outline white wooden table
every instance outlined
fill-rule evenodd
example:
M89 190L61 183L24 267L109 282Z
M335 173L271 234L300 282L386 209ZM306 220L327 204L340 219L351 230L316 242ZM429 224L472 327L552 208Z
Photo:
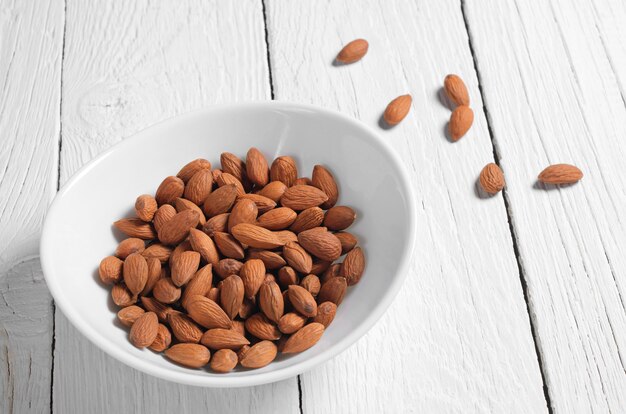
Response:
M362 413L437 412L626 412L626 99L626 2L619 0L525 0L282 1L278 0L200 1L0 0L0 392L0 412L113 413L159 412ZM273 99L311 103L341 111L375 127L388 100L405 93L413 94L413 108L407 119L395 129L379 131L395 147L410 171L419 201L419 239L408 281L386 316L354 346L330 362L294 379L247 389L215 390L176 385L140 373L110 358L80 335L56 308L45 286L38 258L38 240L45 211L56 192L78 168L109 146L160 120L217 103ZM459 73L468 84L476 119L469 135L452 145L442 134L450 112L441 101L441 84L446 73ZM586 173L580 184L565 188L544 188L534 178L548 163L574 163ZM481 167L495 160L505 170L507 189L493 198L481 198L474 185ZM336 68L330 63L343 44L359 36L370 40L370 53L358 64Z

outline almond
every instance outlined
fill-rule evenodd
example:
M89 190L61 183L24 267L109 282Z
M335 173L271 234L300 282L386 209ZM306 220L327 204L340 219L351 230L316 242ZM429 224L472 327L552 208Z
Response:
M181 289L174 284L171 278L161 278L155 285L153 289L153 295L155 299L162 303L166 304L170 304L176 302L180 298L181 294Z
M238 195L242 195L246 193L241 181L234 176L228 173L224 172L216 178L216 184L220 187L227 185L233 185L236 187Z
M492 194L494 194L500 191L504 188L505 182L503 173L499 166L494 163L488 163L482 170L479 177L479 181L480 185L485 192Z
M294 183L294 185L312 185L312 181L310 178L306 177L299 177Z
M216 287L214 287L209 290L209 292L204 296L206 297L211 300L212 300L217 303L220 299L220 288Z
M384 112L383 117L384 121L390 126L394 126L401 122L405 118L409 112L411 107L412 101L411 95L407 94L406 95L402 95L396 98L390 102Z
M556 164L548 167L541 172L538 177L539 181L548 184L558 185L565 184L571 184L580 180L584 176L581 170L575 166L566 164Z
M309 274L311 270L312 266L312 259L310 255L299 244L295 242L289 242L284 246L283 251L283 256L289 265L297 271L302 273Z
M333 207L336 203L338 199L338 187L332 173L328 169L321 165L315 165L312 174L312 179L310 185L320 189L328 196L328 200L322 204L321 208L327 209Z
M298 233L321 225L324 219L324 212L321 208L317 207L312 207L307 209L306 209L299 213L296 219L289 229L295 233Z
M341 303L345 295L347 288L347 280L343 277L333 277L322 283L322 285L319 293L317 299L320 303L328 301L335 303L337 306Z
M249 180L254 184L258 186L265 186L269 180L269 170L267 161L261 152L255 148L251 148L248 152L246 158L246 172Z
M339 232L334 234L340 241L342 249L341 254L343 255L347 253L353 249L356 245L358 243L358 239L352 234L347 232Z
M265 197L272 200L276 203L278 203L280 199L288 187L280 181L274 181L269 183L260 190L259 189L258 195Z
M217 182L217 180L222 173L223 173L222 170L218 169L213 169L212 172L213 180L216 184Z
M267 365L274 360L277 354L277 349L275 344L270 341L261 341L252 346L243 353L239 359L241 365L246 368L260 368Z
M150 294L158 281L161 278L162 268L160 260L156 258L148 258L146 260L148 268L148 277L145 285L140 295L144 296Z
M301 314L305 316L312 317L317 314L317 305L311 293L304 288L300 286L296 285L290 285L288 288L288 294L290 302L295 309Z
M472 109L470 107L462 105L457 107L452 113L450 119L448 128L451 139L455 142L465 135L472 125L473 124L474 116Z
M144 288L148 278L148 266L145 258L138 253L133 253L126 258L123 265L123 275L126 286L133 295L138 295Z
M339 258L341 254L341 243L333 234L325 230L321 231L318 229L323 229L318 227L301 232L298 235L298 242L306 251L323 260L328 261L333 261ZM311 270L309 267L309 273Z
M130 341L135 347L140 348L147 347L153 343L156 338L158 331L158 320L157 315L153 312L146 312L137 318L132 325L129 336Z
M278 323L278 327L280 331L284 334L291 334L297 331L302 328L305 324L308 318L299 314L294 312L290 312L282 316Z
M447 96L453 103L459 106L462 105L469 106L470 100L469 96L468 91L465 84L462 79L458 76L454 74L450 74L445 77L444 82L444 89Z
M125 218L112 223L116 228L128 236L138 238L145 240L150 240L156 238L156 233L154 229L150 223L147 223L137 218Z
M276 280L273 274L270 273L266 273L264 280L264 284L272 282L276 282Z
M338 54L336 59L340 62L346 64L352 63L358 61L365 56L368 50L369 44L365 39L357 39L348 43Z
M274 160L271 166L270 173L270 177L271 181L281 181L288 187L292 186L294 181L297 179L297 167L295 162L293 158L288 156L280 156Z
M267 197L257 194L247 193L249 194L240 195L238 198L239 200L246 199L253 201L256 205L258 210L258 214L262 214L276 207L277 203L273 200Z
M286 289L290 285L296 285L300 282L297 273L293 268L288 266L284 266L279 270L278 275L278 279L281 286Z
M100 262L99 269L99 276L101 281L106 284L112 284L116 283L120 281L122 276L123 261L118 258L114 256L107 256Z
M184 252L188 251L192 251L192 248L190 243L187 239L181 243L173 250L169 260L169 265L171 266L174 261L178 260L178 256Z
M159 239L163 244L172 245L182 242L188 235L191 228L195 228L199 221L198 213L192 210L185 210L177 214L162 226L159 232Z
M268 319L276 323L278 323L284 312L284 303L281 290L278 285L274 281L264 282L260 288L259 293L259 307Z
M295 221L297 217L297 213L291 209L286 207L280 207L269 211L259 217L257 221L257 225L265 228L271 230L280 230L288 228Z
M179 312L173 312L168 315L168 322L172 330L173 334L179 342L188 343L198 343L200 340L203 334L202 330L186 315Z
M229 329L232 325L230 318L226 314L217 303L203 296L194 296L189 299L187 309L190 317L199 324L207 329L216 328L220 328Z
M126 307L132 305L137 302L137 297L132 294L123 283L118 283L113 285L111 292L111 296L113 301L117 306L122 307Z
M195 229L190 229L189 237L189 241L194 251L198 252L205 261L215 266L219 263L219 255L215 245L212 239L205 233L201 231L194 228Z
M322 303L318 305L318 312L313 321L314 322L321 323L326 328L331 324L335 316L337 308L337 305L332 302L328 301Z
M210 359L210 353L208 349L202 345L196 344L182 343L184 344L176 344L165 351L166 356L173 361L181 365L191 368L200 368L206 365Z
M140 306L132 305L121 309L117 314L118 319L123 325L127 327L131 327L138 318L145 313L144 309L140 308Z
M164 204L157 210L153 219L153 224L156 231L158 232L165 223L171 219L176 215L177 211L173 206L168 204Z
M356 247L356 248L349 252L346 256L341 266L340 275L346 278L347 284L351 286L359 282L364 271L365 265L365 258L363 253L360 247Z
M299 285L304 288L311 293L312 296L317 296L321 288L321 284L319 278L315 274L311 274L304 277Z
M158 259L162 264L168 261L172 253L173 249L160 243L154 243L147 247L141 254L147 259L154 258Z
M216 231L223 232L228 232L228 222L230 213L223 213L215 216L206 221L202 229L207 235L212 236Z
M215 328L206 331L202 336L201 343L210 349L216 349L214 350L225 349L237 350L245 345L249 345L250 343L244 336L237 332L230 329Z
M256 221L258 213L258 209L256 205L252 200L246 199L242 199L236 202L230 214L228 222L228 231L232 231L232 227L238 224L243 223L253 223Z
M203 205L203 210L207 217L210 218L223 213L227 213L232 207L237 197L237 188L233 185L224 185L226 186L220 187L207 196Z
M282 352L287 354L292 353L297 353L305 351L317 343L323 334L325 329L324 325L320 323L314 322L305 326L289 337L285 344Z
M326 261L318 259L314 259L310 273L314 275L320 275L328 269L332 263L331 261Z
M213 371L219 373L225 373L229 372L235 368L238 362L238 358L237 353L232 350L228 349L221 349L214 353L210 361L210 366Z
M202 169L195 173L185 186L184 193L184 198L191 201L197 205L202 205L205 200L212 191L213 181L212 174L210 169Z
M264 340L275 340L280 339L281 333L278 329L266 316L261 313L257 313L246 319L245 324L245 328L247 332L259 339Z
M146 309L144 310L154 312L157 316L160 322L167 322L167 315L174 310L159 302L155 298L147 297L141 297L141 304Z
M241 307L239 311L239 316L244 319L248 318L258 310L256 304L253 299L244 298L244 300Z
M199 222L200 226L204 226L206 219L203 212L201 208L193 202L189 200L182 198L177 198L174 203L177 212L181 212L187 210L192 210L198 212Z
M220 161L222 168L223 172L228 173L236 178L241 182L244 183L247 179L246 171L244 162L238 157L231 153L225 152L220 155Z
M240 362L251 347L247 345L244 345L237 353L238 361Z
M330 198L321 190L314 186L302 185L296 185L287 189L281 198L280 202L284 207L288 207L294 210L300 211L309 208L318 206L325 202Z
M275 231L274 234L281 244L282 245L286 244L290 242L297 242L298 239L296 234L291 231L287 230L282 230L278 231Z
M265 249L273 249L281 246L284 244L279 240L275 234L268 230L250 223L242 223L232 227L232 235L240 242L251 247Z
M253 249L249 249L248 258L251 259L260 259L268 270L273 270L278 269L286 265L285 261L279 253L274 252L266 250Z
M234 320L233 323L231 330L237 332L243 336L245 336L246 332L245 331L245 322L240 320Z
M327 211L324 220L324 226L333 231L337 231L344 230L352 225L356 218L356 214L352 208L345 206L334 206Z
M220 260L218 264L215 269L217 274L223 279L232 274L239 274L242 267L243 263L234 259L227 259L229 258Z
M225 312L229 317L230 319L234 319L238 314L244 299L244 284L241 278L236 275L231 275L224 279L220 292L220 303Z
M156 338L153 342L149 347L152 351L158 352L162 352L167 349L170 345L172 340L171 338L171 334L167 327L163 324L159 324Z
M138 217L142 220L146 222L151 222L158 208L157 202L155 198L150 195L145 194L140 196L136 199L135 206L135 211Z
M199 158L192 161L187 164L181 169L177 175L177 177L181 179L185 184L198 172L202 170L211 170L211 164L208 160Z
M142 253L145 248L145 244L144 240L137 238L128 238L119 243L114 255L123 260L128 256L133 253Z
M165 178L158 188L156 192L155 198L158 204L158 205L169 204L173 204L174 200L179 197L183 196L185 185L183 181L179 177L170 176Z
M212 286L212 264L208 264L198 270L186 286L182 295L181 305L186 309L187 301L190 297L197 295L203 296L208 293Z
M245 291L245 296L249 298L255 297L264 280L265 274L265 265L260 259L249 259L244 264L240 271L240 275L244 285Z
M245 256L244 250L240 243L232 236L228 233L214 232L213 238L218 249L223 255L229 258L238 259L243 259Z
M341 263L334 263L323 273L321 278L320 279L320 280L322 284L334 277L340 276L339 275L339 274L341 267Z
M183 286L191 279L199 268L200 260L200 253L193 251L186 251L177 256L176 259L171 264L171 276L172 280L176 286Z

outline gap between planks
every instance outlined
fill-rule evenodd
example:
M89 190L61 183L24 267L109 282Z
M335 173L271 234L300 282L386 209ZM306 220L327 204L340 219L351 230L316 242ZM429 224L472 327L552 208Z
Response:
M543 385L543 392L549 414L553 413L550 395L546 379L547 374L543 365L534 318L529 300L527 284L521 262L517 238L515 231L506 187L502 191L502 198L506 212L509 230L511 236L514 253L516 259L519 275L521 285L528 315L534 345ZM474 50L472 36L469 23L466 14L466 0L460 0L460 7L468 39L468 44L473 62L474 70L476 74L479 92L483 103L482 109L485 115L490 140L492 145L494 162L500 167L500 161L501 157L496 143L491 125L491 120L490 115L483 91L481 74L479 69L477 59Z

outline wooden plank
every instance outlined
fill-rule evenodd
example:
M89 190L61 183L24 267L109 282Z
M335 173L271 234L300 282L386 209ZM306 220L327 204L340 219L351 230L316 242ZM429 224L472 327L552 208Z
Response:
M589 1L571 2L560 0L545 2L499 1L467 1L465 7L494 137L508 183L507 194L527 285L534 323L539 337L539 347L554 412L626 412L626 306L626 258L623 253L626 237L623 209L626 204L626 178L623 173L625 156L626 114L623 85L626 68L623 21L626 16L626 5L619 1ZM576 164L586 175L580 183L565 189L534 184L536 175L547 165L561 162Z
M61 177L64 182L78 167L117 141L163 119L215 103L269 98L270 94L264 38L262 6L260 1L226 2L187 1L155 3L148 1L103 2L93 1L69 1L67 7L67 27L63 85ZM60 413L121 412L245 412L253 408L258 412L298 411L298 391L296 378L271 385L233 390L193 388L158 380L127 367L105 355L75 330L61 313L57 311L56 350L54 381L54 410Z
M39 233L47 206L56 192L58 151L62 37L63 33L63 3L58 1L42 4L31 2L0 1L0 249L0 413L39 412L49 411L50 399L52 354L51 350L53 327L52 301L44 282L37 254Z
M475 182L482 167L494 158L459 1L420 2L408 1L389 2L344 0L332 2L283 2L268 0L267 5L271 68L276 99L310 102L350 114L374 128L396 148L410 172L421 207L417 212L419 235L412 268L402 292L386 315L364 339L333 361L302 376L304 413L350 412L546 412L541 377L502 195L483 199L476 193ZM442 103L440 89L446 73L457 73L467 81L477 119L470 133L458 143L451 144L443 133L451 111ZM413 94L413 110L401 124L390 130L379 129L378 121L389 100L405 93ZM370 42L369 53L360 63L337 67L331 63L343 44L362 36Z

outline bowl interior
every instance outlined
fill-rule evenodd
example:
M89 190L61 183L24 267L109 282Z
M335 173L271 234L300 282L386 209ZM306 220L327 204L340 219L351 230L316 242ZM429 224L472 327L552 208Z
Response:
M195 385L216 386L242 386L270 382L293 376L335 355L355 341L379 318L397 291L404 276L414 236L413 201L405 172L392 151L371 131L359 123L341 115L311 107L284 103L258 103L213 108L174 119L152 127L118 144L85 167L62 189L50 210L45 224L41 247L42 264L48 284L58 305L78 329L102 349L131 366L166 379ZM127 339L127 331L115 322L115 308L109 297L109 289L99 282L96 269L102 257L113 253L120 238L111 225L116 219L133 215L134 199L140 194L154 192L164 177L176 174L181 167L192 159L203 157L218 165L220 152L228 151L243 157L251 145L259 148L269 160L279 155L291 155L296 159L300 176L310 176L314 164L324 164L334 173L340 188L339 204L351 205L357 211L358 219L349 231L358 236L366 255L367 269L360 283L350 289L332 324L316 346L300 354L280 358L265 368L254 370L240 370L224 375L213 374L208 370L191 370L170 363L162 355L134 348Z

